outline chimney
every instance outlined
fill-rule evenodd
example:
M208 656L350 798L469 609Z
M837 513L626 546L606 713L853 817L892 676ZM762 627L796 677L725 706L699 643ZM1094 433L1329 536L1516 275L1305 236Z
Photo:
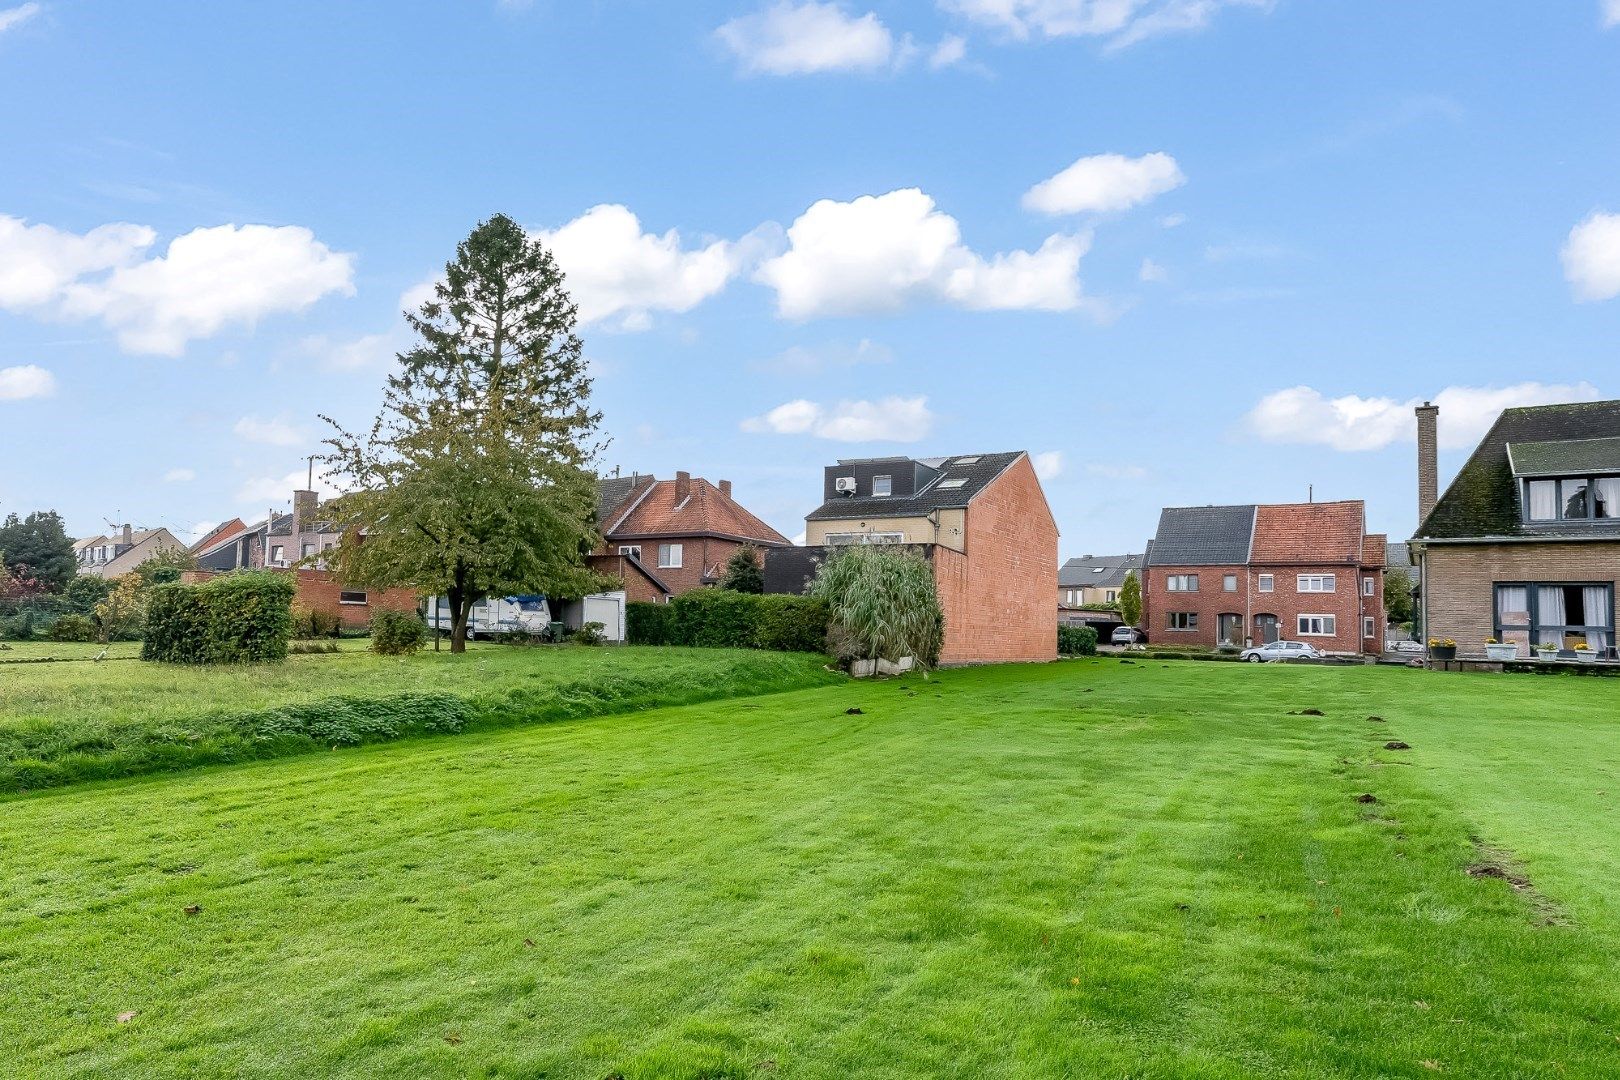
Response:
M677 504L685 500L691 495L691 477L688 471L677 471L675 482L675 495Z
M730 499L732 495L732 486L731 481L723 479L718 482L718 489L723 497Z
M310 490L295 490L293 494L293 534L297 535L310 527L317 517L319 502L317 492Z
M122 544L127 547L133 545L133 534L132 525L125 523L122 528Z
M1420 527L1434 507L1438 499L1437 426L1438 407L1426 401L1422 406L1416 407L1417 428L1418 482L1418 522Z

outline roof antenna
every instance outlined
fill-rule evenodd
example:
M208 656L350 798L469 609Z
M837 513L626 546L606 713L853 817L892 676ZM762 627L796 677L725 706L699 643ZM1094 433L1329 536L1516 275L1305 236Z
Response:
M1308 486L1308 503L1314 503L1314 484Z
M306 490L313 490L313 463L315 459L315 455L308 456L308 474Z

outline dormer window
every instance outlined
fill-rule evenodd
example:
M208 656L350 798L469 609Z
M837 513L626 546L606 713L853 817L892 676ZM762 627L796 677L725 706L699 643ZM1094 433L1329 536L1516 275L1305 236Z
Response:
M889 497L892 493L892 477L888 475L875 475L872 481L872 496L877 497Z
M1525 481L1523 497L1526 521L1534 523L1620 519L1620 476L1601 477L1573 477L1553 479L1532 479Z

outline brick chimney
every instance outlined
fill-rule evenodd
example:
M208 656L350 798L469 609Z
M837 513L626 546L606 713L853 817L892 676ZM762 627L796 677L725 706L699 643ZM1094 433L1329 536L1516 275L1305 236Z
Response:
M125 547L133 545L133 533L132 526L126 523L122 527L122 535L121 542Z
M1415 408L1417 420L1418 492L1418 519L1419 527L1433 509L1438 499L1437 430L1438 407L1428 402Z
M732 483L728 480L723 479L718 482L718 489L723 497L730 499L732 495Z
M676 502L680 503L690 497L691 491L691 474L686 471L677 471L675 481L675 494Z
M309 528L316 520L319 502L317 492L310 490L294 490L293 495L293 534L296 536Z

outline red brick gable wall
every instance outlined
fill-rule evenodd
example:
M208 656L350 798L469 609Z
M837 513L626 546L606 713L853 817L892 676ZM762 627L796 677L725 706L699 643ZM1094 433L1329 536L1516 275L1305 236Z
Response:
M1027 455L1010 466L967 505L963 554L937 545L934 549L935 579L946 618L941 664L1053 660L1056 656L1056 618L1051 599L1057 589L1058 529Z

